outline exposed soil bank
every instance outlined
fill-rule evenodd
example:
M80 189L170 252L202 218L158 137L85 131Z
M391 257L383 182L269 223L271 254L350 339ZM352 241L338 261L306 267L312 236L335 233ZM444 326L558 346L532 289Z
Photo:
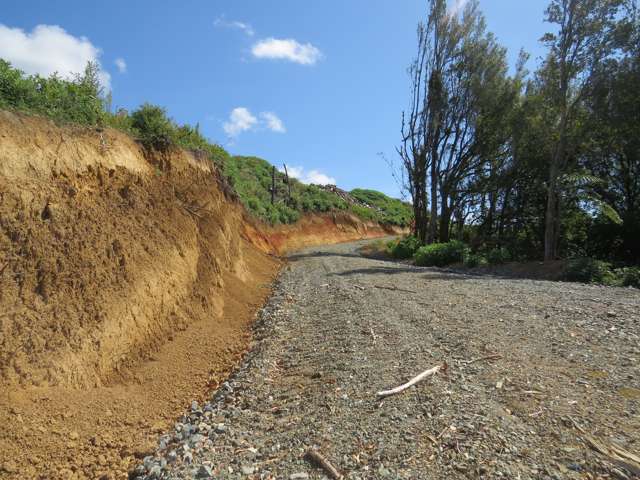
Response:
M270 254L307 244L355 239L378 234L378 229L346 217L310 219L281 233L252 223L208 164L181 150L165 155L146 155L135 142L118 132L56 126L45 120L0 111L0 424L0 478L125 478L130 464L150 447L156 436L193 398L203 398L229 371L247 348L253 316L266 297L281 262ZM296 233L305 237L304 241L294 240Z

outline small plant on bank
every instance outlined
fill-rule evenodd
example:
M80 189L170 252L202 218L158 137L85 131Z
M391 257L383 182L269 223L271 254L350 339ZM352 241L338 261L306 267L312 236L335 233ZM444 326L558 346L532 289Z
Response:
M409 236L405 237L398 241L391 242L390 245L389 251L392 257L398 259L405 259L412 258L421 245L418 239L414 236Z
M486 259L490 265L498 265L506 263L512 260L511 254L507 248L503 247L497 247L490 250L486 255Z
M437 243L424 246L418 249L414 256L415 263L420 266L431 266L442 267L457 263L462 263L468 250L468 248L462 241L454 240L447 243Z
M585 283L596 283L608 285L614 285L619 282L609 263L591 258L585 257L583 258L577 258L570 260L566 268L563 276L564 280L569 281Z
M472 253L470 252L465 255L464 262L464 266L468 268L472 268L481 267L488 265L487 259L482 255L478 253Z

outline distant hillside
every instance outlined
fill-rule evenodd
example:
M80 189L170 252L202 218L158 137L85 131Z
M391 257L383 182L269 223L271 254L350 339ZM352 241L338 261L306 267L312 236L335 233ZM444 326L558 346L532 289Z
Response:
M380 192L372 190L356 189L349 193L334 186L306 185L292 177L287 185L285 174L276 170L275 195L274 204L271 203L271 192L273 165L265 160L256 157L234 156L223 159L223 172L245 206L252 214L269 223L295 223L303 213L326 212L334 210L349 211L364 219L392 225L408 226L411 220L412 211L409 204L389 197Z

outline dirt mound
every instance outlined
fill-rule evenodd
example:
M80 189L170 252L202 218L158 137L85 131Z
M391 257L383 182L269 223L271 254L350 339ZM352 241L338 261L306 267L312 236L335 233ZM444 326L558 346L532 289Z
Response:
M127 136L115 131L57 126L47 120L0 111L0 424L0 478L125 478L128 467L154 445L158 432L166 428L193 399L201 399L227 375L249 345L252 317L267 296L280 262L268 254L319 243L332 243L383 233L383 229L347 216L308 218L298 225L275 229L251 222L208 163L182 151L149 155Z

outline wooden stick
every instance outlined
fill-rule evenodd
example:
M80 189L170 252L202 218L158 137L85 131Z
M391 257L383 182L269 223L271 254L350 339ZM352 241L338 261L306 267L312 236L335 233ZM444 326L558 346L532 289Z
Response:
M305 454L305 458L310 461L321 467L329 476L335 480L338 480L342 478L342 474L322 455L317 451L313 449L309 449Z
M446 371L447 367L446 362L441 365L436 366L419 374L408 382L402 385L392 389L383 391L377 392L377 397L385 397L399 393L416 384L426 378L437 373L441 370Z
M468 365L473 363L482 361L493 360L502 358L503 357L499 354L495 354L487 356L481 357L466 361L462 362Z
M399 291L409 293L417 294L417 292L412 290L404 289L399 288L394 286L393 287L378 285L374 285L374 287L380 289L384 289L394 291Z

